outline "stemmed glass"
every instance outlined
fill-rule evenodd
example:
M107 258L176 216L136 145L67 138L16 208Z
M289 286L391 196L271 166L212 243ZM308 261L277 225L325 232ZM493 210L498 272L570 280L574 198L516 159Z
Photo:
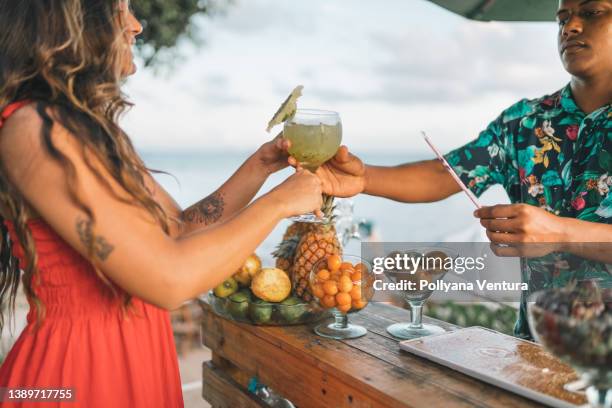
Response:
M317 168L333 157L336 153L341 144L342 136L342 127L340 117L337 112L312 109L297 109L293 117L286 121L284 125L283 136L292 143L288 153L295 158L301 166L310 171L315 172ZM312 213L290 218L294 221L315 223L322 222L329 222L329 219L319 219ZM334 198L323 195L324 203L328 203Z
M448 270L438 266L443 265L448 258L454 259L458 256L457 252L450 248L436 247L425 247L407 252L408 257L423 257L425 260L430 259L431 268L420 268L415 271L409 270L391 270L385 271L386 278L395 283L402 283L407 284L413 281L414 290L407 289L403 291L403 296L410 306L411 312L411 323L399 323L393 324L387 327L387 332L399 339L410 339L437 334L444 333L445 329L435 324L427 324L422 322L422 312L423 306L427 300L433 294L433 290L426 287L421 289L420 285L422 280L433 283L443 279Z
M331 309L335 321L331 323L324 322L315 327L314 332L323 337L335 339L350 339L360 337L367 333L366 328L348 322L348 314L357 312L366 307L373 294L373 287L374 277L371 266L368 262L357 256L343 255L341 263L335 267L329 263L327 259L323 259L315 264L310 276L310 284L315 300L324 308Z

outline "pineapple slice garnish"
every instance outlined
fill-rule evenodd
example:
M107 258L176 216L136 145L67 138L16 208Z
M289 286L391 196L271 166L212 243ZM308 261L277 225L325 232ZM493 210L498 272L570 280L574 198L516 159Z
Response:
M268 133L275 126L284 122L294 116L297 109L297 100L302 94L303 87L304 86L300 85L295 88L283 103L268 123L266 130Z

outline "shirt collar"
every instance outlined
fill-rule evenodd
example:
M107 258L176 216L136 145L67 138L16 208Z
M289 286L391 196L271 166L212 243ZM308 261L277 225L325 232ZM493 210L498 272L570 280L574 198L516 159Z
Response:
M573 97L570 84L569 83L561 90L560 97L560 105L566 112L579 114L581 116L587 116L576 103ZM608 104L587 115L590 116L599 116L599 114L603 112L610 111L612 107L612 104ZM610 117L609 114L606 116Z
M569 83L561 90L560 101L561 106L566 112L573 113L578 113L584 116L584 113L578 106L573 98L570 84Z

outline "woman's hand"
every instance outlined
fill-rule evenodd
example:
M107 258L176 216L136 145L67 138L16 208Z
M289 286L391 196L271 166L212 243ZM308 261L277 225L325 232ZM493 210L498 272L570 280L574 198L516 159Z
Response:
M356 156L350 153L346 146L341 146L334 157L318 169L316 173L321 180L323 192L326 194L338 197L350 197L361 193L365 190L366 182L366 167L362 161ZM295 159L290 158L290 161Z
M261 167L267 175L277 172L288 166L288 150L290 146L290 142L286 139L284 139L281 132L272 140L262 145L253 156L256 161L257 165Z
M307 170L299 169L295 173L271 191L269 194L275 197L277 201L283 210L285 218L310 212L314 212L317 216L321 216L322 197L321 180L314 174Z
M568 242L565 219L555 215L541 208L526 204L512 204L508 205L498 205L482 208L474 212L475 217L479 218L482 226L486 228L486 233L491 242L498 244L531 243L557 243Z

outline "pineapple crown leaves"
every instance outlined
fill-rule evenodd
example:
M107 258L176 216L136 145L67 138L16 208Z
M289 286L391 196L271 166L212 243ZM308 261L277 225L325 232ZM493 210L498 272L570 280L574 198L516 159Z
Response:
M323 194L323 205L321 209L324 215L328 221L322 224L326 230L334 226L337 216L333 213L336 207L334 204L334 196Z
M272 257L277 258L292 259L294 255L300 240L300 236L296 235L293 235L280 243L276 248L276 250L272 253Z

